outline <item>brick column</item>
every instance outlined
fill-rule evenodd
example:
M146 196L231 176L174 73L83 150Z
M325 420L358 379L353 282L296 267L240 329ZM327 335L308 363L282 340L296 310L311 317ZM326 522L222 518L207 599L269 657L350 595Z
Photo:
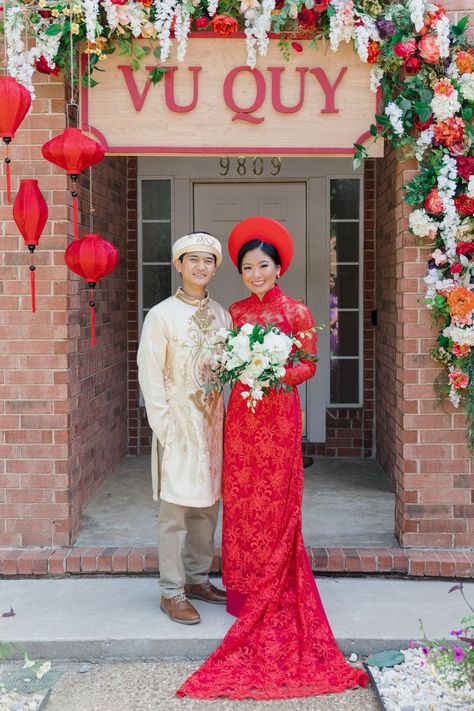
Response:
M2 159L0 206L0 278L0 547L20 547L32 545L60 545L69 543L70 508L68 471L70 411L69 405L68 304L68 273L63 257L68 231L69 196L66 175L42 159L40 146L65 127L63 84L40 75L37 79L37 96L30 116L26 118L11 145L13 199L18 188L20 178L37 178L49 208L49 220L35 254L36 272L37 312L32 314L29 290L29 253L12 218L12 206L6 203L4 164Z
M69 272L64 261L64 251L72 235L72 216L69 180L63 171L41 158L41 145L65 129L65 92L62 80L35 74L36 96L31 115L26 118L11 147L14 199L21 177L37 178L49 208L49 219L35 254L37 293L37 313L31 313L29 286L29 255L12 217L12 206L6 203L4 165L1 161L0 195L0 547L59 546L71 544L79 531L82 508L101 483L116 467L126 453L127 354L126 227L126 158L108 158L93 170L94 229L119 247L121 262L114 274L101 281L97 290L97 348L91 348L88 301L84 280ZM81 234L90 230L87 218L89 179L88 172L80 180L81 213Z
M433 385L440 367L428 356L438 332L432 326L430 313L424 304L426 263L432 247L416 247L408 228L409 207L403 200L403 186L415 173L416 163L396 162L394 150L387 149L385 160L378 164L377 294L379 317L376 345L377 371L377 439L378 457L391 477L396 494L396 534L402 546L435 547L468 547L474 545L474 507L472 496L474 477L471 458L464 443L466 424L463 413L448 405L440 409Z

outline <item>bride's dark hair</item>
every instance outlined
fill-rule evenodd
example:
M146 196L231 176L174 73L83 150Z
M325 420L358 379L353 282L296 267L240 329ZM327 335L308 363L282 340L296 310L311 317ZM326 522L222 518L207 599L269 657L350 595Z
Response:
M238 269L239 273L242 273L242 263L244 257L249 251L260 248L266 255L270 257L275 264L281 266L281 259L278 250L273 245L258 239L252 239L244 244L240 249L238 254L237 261Z

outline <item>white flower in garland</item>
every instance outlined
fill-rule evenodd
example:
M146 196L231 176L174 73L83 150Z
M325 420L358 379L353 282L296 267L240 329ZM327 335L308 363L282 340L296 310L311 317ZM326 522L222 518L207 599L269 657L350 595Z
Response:
M381 85L381 81L384 75L383 68L376 66L372 66L370 72L370 90L375 93Z
M435 24L435 30L437 34L437 43L439 47L440 51L440 57L444 58L449 57L450 51L450 25L449 18L445 15L438 20Z
M431 101L431 107L437 121L440 122L452 117L461 109L461 105L458 99L458 93L449 79L442 79L434 83L433 87L434 95Z
M16 79L29 90L33 99L35 98L34 87L32 79L35 68L34 64L36 59L40 56L37 45L27 50L23 39L25 30L25 21L22 7L10 5L7 9L4 28L6 41L8 74Z
M350 0L331 0L330 4L334 10L334 14L330 18L330 46L333 51L337 51L339 44L343 41L350 42L353 36L354 22L354 3Z
M395 134L400 136L404 134L404 129L402 121L403 112L401 108L394 102L390 102L385 109L385 113L389 119Z
M458 177L456 160L448 155L443 155L443 164L437 179L438 192L443 205L443 219L439 226L439 230L444 242L447 254L449 258L454 258L456 254L456 236L458 227L460 223L460 217L454 205L454 198L456 190Z
M416 236L423 237L429 237L434 239L438 229L438 223L429 216L424 208L420 208L411 212L409 216L409 227Z
M46 60L49 66L53 68L55 64L54 60L57 54L62 37L62 33L52 36L47 35L44 33L38 33L36 43L38 51L38 56L43 56Z
M426 150L432 145L434 137L434 130L431 126L421 132L416 142L415 151L415 156L418 161L421 161Z
M459 77L460 91L464 98L469 101L474 101L474 73L466 73Z
M182 5L177 8L176 14L175 35L178 43L177 50L177 57L178 61L182 61L185 57L187 46L187 41L190 29L191 21L191 17L189 11Z
M107 22L110 29L114 29L118 26L119 22L117 12L117 6L110 0L105 0L101 3L105 10L107 18Z
M410 16L413 23L417 32L421 30L424 24L424 16L426 9L426 4L425 0L408 0L407 5L410 12Z
M98 16L99 5L98 0L82 0L85 16L86 32L87 40L92 43L95 43L96 39L96 32Z
M449 398L454 407L457 408L459 407L461 400L461 396L459 391L460 390L453 387L451 387L449 391Z
M353 30L356 48L359 56L363 62L367 62L368 58L368 48L369 40L380 41L380 37L374 21L368 15L361 15L360 18L364 23L360 25L355 25Z
M471 175L468 182L467 193L465 193L469 196L467 197L474 198L474 175Z
M454 326L452 324L443 330L443 335L448 338L452 339L453 341L461 346L465 345L474 346L474 330L473 326L465 328Z
M171 26L179 0L154 0L154 4L156 13L155 25L157 29L161 52L161 60L165 61L169 56L171 48L171 43L170 34Z
M125 7L127 7L128 20L134 37L139 37L141 33L142 23L142 9L139 3L131 3Z
M269 39L268 34L271 28L272 12L275 7L275 0L263 0L261 5L257 0L254 0L246 5L247 8L244 14L245 18L245 29L247 52L247 63L251 68L255 68L257 57L257 48L260 55L265 56L268 51Z
M219 0L209 0L208 5L208 10L207 10L210 17L212 17L216 14L218 7Z

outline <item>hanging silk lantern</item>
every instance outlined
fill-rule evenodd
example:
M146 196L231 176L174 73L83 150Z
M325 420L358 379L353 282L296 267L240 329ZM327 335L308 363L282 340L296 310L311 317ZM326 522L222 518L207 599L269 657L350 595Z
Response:
M5 171L6 175L7 201L11 203L11 180L10 169L11 159L9 156L9 145L14 137L16 132L29 110L31 105L31 96L29 91L13 77L3 76L0 79L0 136L6 145Z
M81 239L75 240L69 244L65 252L65 260L67 265L72 271L81 276L88 282L89 289L92 345L96 346L94 289L98 280L110 273L115 269L119 261L119 253L116 247L110 242L102 238L98 233L84 235Z
M42 145L42 154L45 159L66 170L73 182L77 182L79 174L84 170L101 161L105 157L105 152L101 144L85 135L79 128L66 128L63 133ZM73 199L73 214L74 234L75 238L79 239L78 222L78 207L77 200L78 194L76 188L71 192Z
M45 200L38 185L38 181L33 179L21 179L20 186L13 207L13 216L16 223L31 254L30 275L30 285L31 291L32 311L35 312L36 308L35 277L34 252L46 224L48 217L48 208Z

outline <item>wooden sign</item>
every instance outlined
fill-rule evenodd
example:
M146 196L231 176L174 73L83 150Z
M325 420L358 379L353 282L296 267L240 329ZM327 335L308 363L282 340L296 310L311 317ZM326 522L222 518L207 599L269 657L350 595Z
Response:
M368 129L377 110L377 97L369 88L370 65L361 62L350 45L342 45L336 53L319 43L313 48L309 40L298 40L304 51L292 53L288 62L283 59L276 39L271 39L267 56L258 58L257 67L252 71L246 64L246 46L243 37L222 38L212 34L201 33L189 39L185 61L179 63L173 56L162 66L167 69L162 80L154 86L147 78L154 61L144 62L144 71L132 71L129 58L113 52L101 66L105 71L97 77L100 83L90 90L82 88L82 125L99 139L109 154L148 155L205 154L352 155L354 143L372 144ZM381 138L370 150L370 156L383 156L383 144Z

